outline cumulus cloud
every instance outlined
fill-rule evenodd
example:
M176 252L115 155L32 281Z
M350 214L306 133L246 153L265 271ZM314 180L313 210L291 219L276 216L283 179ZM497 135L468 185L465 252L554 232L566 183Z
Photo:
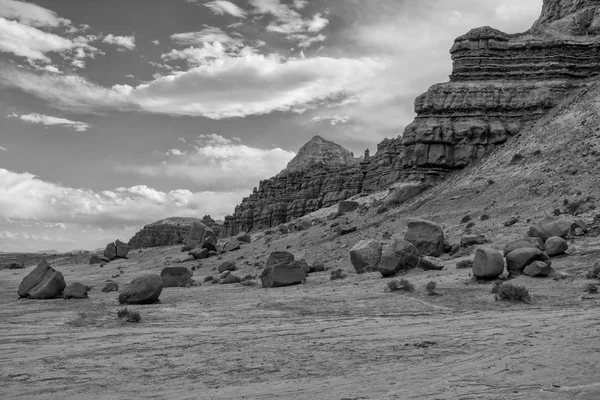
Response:
M135 48L135 36L116 36L112 34L108 34L103 38L102 42L105 43L115 45L120 49L126 49L131 50Z
M347 123L352 119L348 116L342 115L330 115L326 116L317 116L312 118L311 121L312 122L318 123L322 122L326 122L333 126L334 126Z
M219 28L213 27L206 27L205 29L195 32L191 32L179 33L171 35L171 39L175 44L192 46L201 45L205 43L209 43L218 42L224 45L239 47L243 45L243 40L240 38L234 38Z
M76 131L81 132L86 131L91 128L91 125L80 121L74 121L63 118L61 118L35 113L19 115L13 113L7 116L10 118L17 118L23 121L30 123L39 124L47 126L64 126Z
M217 0L213 1L209 1L203 5L210 9L216 14L222 15L227 14L235 17L242 18L246 18L246 13L243 9L231 2L226 0Z
M6 148L2 146L0 146L0 151L8 151L7 148Z
M262 149L248 146L241 143L239 138L229 138L216 134L203 134L198 136L196 143L186 151L176 149L168 151L173 157L164 161L160 160L153 165L133 166L124 166L123 170L129 171L133 170L145 176L175 178L193 181L201 190L230 191L249 191L259 180L278 174L296 154L278 148L268 149Z
M9 0L0 0L0 16L10 20L16 20L23 24L39 27L56 27L60 25L69 25L70 21L66 19L58 17L56 13L52 11L39 6L35 4L21 1Z

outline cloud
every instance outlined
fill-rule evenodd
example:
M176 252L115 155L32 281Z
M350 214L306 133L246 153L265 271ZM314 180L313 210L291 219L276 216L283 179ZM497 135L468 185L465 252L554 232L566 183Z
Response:
M21 120L26 122L48 126L53 126L60 125L65 126L76 131L81 132L86 131L91 128L91 125L83 122L78 121L74 121L66 119L34 113L30 114L18 115L13 113L7 116L10 118L17 118Z
M39 27L56 27L60 25L69 25L70 21L66 19L57 17L56 13L52 11L31 3L21 1L9 0L0 0L0 16L10 20L16 20L23 24Z
M158 40L154 40L151 42L155 45L160 45L160 41Z
M210 9L216 14L222 15L227 14L235 17L242 18L246 18L246 12L241 8L233 3L229 1L223 0L217 0L211 1L203 4Z
M249 191L259 180L278 174L296 154L279 148L267 149L254 148L241 143L239 138L230 139L217 134L203 134L198 136L196 144L192 146L186 151L175 149L169 150L169 155L174 156L164 161L160 160L156 164L139 166L125 166L121 169L128 171L132 170L144 176L172 178L193 181L201 190L222 191Z
M328 116L317 116L312 118L311 121L316 123L323 122L328 122L330 125L334 126L347 123L352 119L348 116L336 115L330 115Z
M293 0L293 4L294 8L298 9L302 9L308 4L308 0Z
M6 148L2 146L0 146L0 151L8 151L7 148Z
M221 29L214 27L208 27L200 31L180 33L171 35L171 40L175 43L179 45L197 46L207 43L219 42L220 43L227 46L233 46L238 47L243 45L243 39L237 38L233 38Z
M105 43L116 45L118 48L131 50L135 48L135 36L117 36L109 34L103 38L102 42Z

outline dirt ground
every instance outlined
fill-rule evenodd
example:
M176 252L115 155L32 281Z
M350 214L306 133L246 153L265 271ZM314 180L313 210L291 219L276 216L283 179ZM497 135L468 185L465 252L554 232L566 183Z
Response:
M105 279L112 279L122 285L141 273L160 273L161 268L183 256L176 247L132 251L129 260L114 261L102 268L67 258L52 262L69 283L77 281L94 287L88 300L18 300L16 290L21 279L33 269L0 271L0 399L129 399L136 398L175 399L600 399L600 314L600 295L588 295L583 288L589 281L582 275L600 255L600 238L586 238L571 243L571 255L553 260L557 278L538 279L522 276L510 282L527 286L532 296L532 304L495 301L490 291L493 284L472 282L469 270L456 270L454 260L447 260L445 270L437 272L412 271L404 276L418 289L412 294L385 291L388 280L375 273L356 276L348 259L348 247L363 237L382 230L374 226L343 238L333 238L325 224L305 231L270 239L260 238L236 252L204 261L193 276L201 282L206 275L216 274L213 268L225 259L236 259L240 276L259 273L270 251L286 248L311 262L322 257L329 268L344 268L347 279L330 281L328 271L311 275L305 285L277 289L204 283L197 287L164 289L158 304L128 307L141 312L141 323L128 323L116 319L117 293L100 293ZM436 281L439 295L430 297L423 288L428 281ZM314 241L321 241L319 252L314 252Z

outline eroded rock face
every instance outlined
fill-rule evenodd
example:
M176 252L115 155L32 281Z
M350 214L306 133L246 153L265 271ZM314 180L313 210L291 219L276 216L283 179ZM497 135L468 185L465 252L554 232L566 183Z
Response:
M212 229L217 236L220 232L221 226L209 216L205 216L203 219L193 218L186 218L176 217L164 219L145 226L131 238L128 244L130 249L135 249L151 247L168 246L183 244L186 237L191 227L194 222L200 222Z

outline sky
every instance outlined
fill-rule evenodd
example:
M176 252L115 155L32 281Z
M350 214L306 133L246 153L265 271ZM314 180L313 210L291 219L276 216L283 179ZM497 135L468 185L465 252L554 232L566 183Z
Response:
M280 172L302 145L318 134L360 155L369 147L372 154L383 137L398 137L414 117L413 100L435 83L447 81L451 70L450 49L455 38L473 28L488 25L510 33L528 30L540 13L543 0L109 0L90 2L77 0L0 1L0 252L20 251L97 249L116 239L127 241L144 225L170 216L224 218L259 182Z

